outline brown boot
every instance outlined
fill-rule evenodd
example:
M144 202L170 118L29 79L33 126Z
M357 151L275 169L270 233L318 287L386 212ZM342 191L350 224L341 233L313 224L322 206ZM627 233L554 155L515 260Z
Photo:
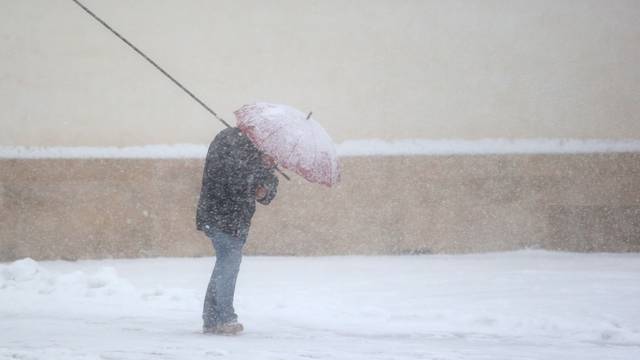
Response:
M245 330L242 324L235 321L226 323L220 324L213 326L203 326L203 333L207 334L226 335L235 335Z

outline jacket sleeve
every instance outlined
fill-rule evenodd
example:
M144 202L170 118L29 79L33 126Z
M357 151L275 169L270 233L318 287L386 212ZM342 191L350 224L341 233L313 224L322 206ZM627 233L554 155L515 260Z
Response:
M259 153L246 137L236 130L227 129L220 133L217 139L214 150L218 163L215 171L218 172L219 180L220 185L226 194L227 198L240 202L248 201L252 202L255 201L255 192L258 185L263 185L268 189L267 196L256 201L266 205L274 198L277 190L278 180L276 176L269 170L263 167Z

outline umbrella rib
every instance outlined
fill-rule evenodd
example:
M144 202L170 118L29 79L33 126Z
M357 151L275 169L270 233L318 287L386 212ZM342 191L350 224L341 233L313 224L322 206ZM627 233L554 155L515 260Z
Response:
M284 124L275 130L267 136L266 137L262 139L262 145L264 145L267 139L268 139L273 135L285 127L287 124L285 121Z
M294 154L294 153L296 149L300 143L300 139L299 137L298 141L297 141L292 149L290 154L288 158L287 157L287 162L289 162L289 161Z

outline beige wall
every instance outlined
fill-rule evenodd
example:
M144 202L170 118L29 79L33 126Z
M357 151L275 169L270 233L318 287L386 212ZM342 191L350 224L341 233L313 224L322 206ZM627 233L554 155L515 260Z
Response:
M357 157L343 159L343 182L333 189L309 184L295 177L292 182L282 181L277 199L268 207L260 206L255 216L246 250L246 254L313 255L438 253L456 253L541 248L555 250L613 252L640 251L640 154L602 154L598 155L515 155L469 156ZM57 160L0 159L0 262L28 256L37 259L59 259L154 256L199 256L212 254L210 242L195 229L194 216L202 170L202 160L61 159Z
M353 139L464 139L509 138L640 139L640 0L518 0L470 1L384 0L221 0L85 0L87 5L143 49L226 118L240 105L258 100L285 103L311 111L337 142ZM583 251L640 251L640 159L638 154L608 154L343 157L343 182L332 191L297 179L283 184L275 205L258 210L247 251L253 254L380 254L509 250L530 247ZM201 108L69 0L0 0L0 146L127 146L186 143L207 144L222 127ZM39 259L62 258L210 255L210 244L193 229L193 216L203 159L15 159L0 159L0 261L29 256Z
M416 0L277 0L261 1L233 0L85 0L86 4L165 67L229 120L231 111L245 103L260 100L287 103L314 112L337 142L357 138L397 139L402 138L640 138L640 0L550 0L438 1ZM69 0L0 0L0 145L52 146L118 146L163 143L207 143L221 125Z

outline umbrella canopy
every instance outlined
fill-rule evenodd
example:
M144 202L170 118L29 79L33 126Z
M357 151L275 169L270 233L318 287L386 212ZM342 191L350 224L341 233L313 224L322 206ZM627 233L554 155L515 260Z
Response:
M322 127L309 115L289 106L269 103L256 103L243 106L234 112L237 120L237 126L260 150L274 158L279 165L300 175L310 182L318 183L328 186L336 185L340 178L340 169L333 141Z

